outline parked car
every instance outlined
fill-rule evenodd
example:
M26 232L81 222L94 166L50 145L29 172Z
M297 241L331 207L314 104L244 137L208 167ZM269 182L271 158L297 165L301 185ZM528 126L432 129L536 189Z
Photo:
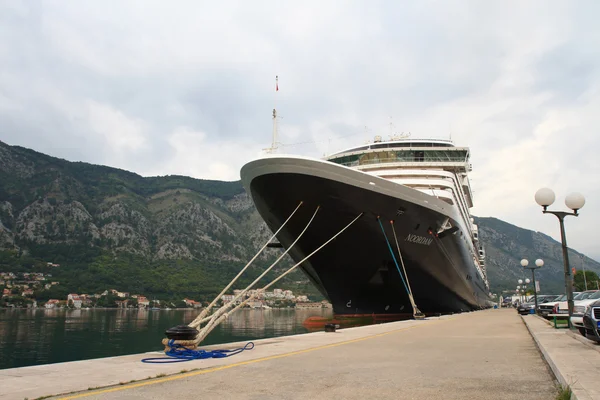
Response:
M557 313L564 314L568 314L568 302L565 298L564 300L559 302L556 307L555 312ZM588 291L586 292L573 292L573 299L575 304L578 300L582 300L589 297L590 296L594 294L589 292L596 292L594 291Z
M549 319L548 315L551 314L556 313L557 309L556 307L559 303L567 300L567 298L566 294L565 294L551 301L543 303L544 304L539 305L539 314L545 318Z
M583 318L583 322L585 331L585 335L588 339L593 340L600 343L600 300L596 300L596 301L587 306Z
M578 298L580 299L575 299L574 306L573 314L571 317L571 322L572 326L576 327L583 336L586 335L584 326L583 321L583 317L587 306L595 302L600 299L600 291L596 290L583 292Z
M582 292L578 295L574 297L574 300L577 301L586 300L598 292L598 290L588 290L583 292Z
M551 313L556 314L567 314L569 313L568 309L568 305L567 296L566 295L562 296L561 297L561 298L557 300L555 305L553 308ZM573 292L573 297L574 301L581 296L583 292Z
M529 300L517 306L518 313L522 315L531 313L531 310L535 309L535 298L533 295ZM546 302L553 300L561 296L553 295L538 295L537 298L538 302L538 306Z

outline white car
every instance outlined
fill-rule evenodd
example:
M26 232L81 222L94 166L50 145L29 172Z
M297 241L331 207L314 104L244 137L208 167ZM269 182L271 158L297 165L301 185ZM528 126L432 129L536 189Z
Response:
M596 290L590 290L583 292L573 292L573 298L575 305L580 301L584 300L588 298L596 292ZM568 303L565 295L556 305L554 312L562 314L568 314Z
M539 312L539 314L543 317L547 319L552 319L547 316L550 314L558 313L558 306L561 302L565 302L566 305L566 302L567 296L563 294L563 295L554 300L543 303L538 306Z
M585 331L583 321L583 316L586 310L587 306L596 301L600 298L600 293L599 289L594 291L587 291L581 293L580 298L583 297L583 299L575 300L573 314L571 318L571 325L577 328L581 334L585 336Z

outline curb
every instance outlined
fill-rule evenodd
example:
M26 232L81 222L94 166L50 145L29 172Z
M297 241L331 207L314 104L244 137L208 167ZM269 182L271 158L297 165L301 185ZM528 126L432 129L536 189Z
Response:
M571 386L553 361L544 347L537 338L528 325L523 316L521 316L522 320L531 336L542 354L545 360L550 367L558 382L564 387ZM574 390L572 388L571 400L578 400Z

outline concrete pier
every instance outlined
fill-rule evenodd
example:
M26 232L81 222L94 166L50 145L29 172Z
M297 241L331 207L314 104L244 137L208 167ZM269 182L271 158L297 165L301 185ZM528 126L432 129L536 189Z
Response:
M141 358L160 355L152 353L13 369L0 371L2 386L0 399L20 399L62 394L53 398L76 399L165 399L223 399L366 399L428 399L433 398L456 399L554 399L557 393L556 380L520 316L512 309L500 309L433 318L422 321L406 321L341 330L334 333L321 332L256 341L256 349L225 359L197 360L183 363L160 365L140 363ZM237 347L231 344L220 348Z
M571 387L575 400L591 400L600 399L600 346L582 336L576 331L571 331L564 329L551 329L546 321L539 317L533 316L527 316L522 318L539 348L561 385Z

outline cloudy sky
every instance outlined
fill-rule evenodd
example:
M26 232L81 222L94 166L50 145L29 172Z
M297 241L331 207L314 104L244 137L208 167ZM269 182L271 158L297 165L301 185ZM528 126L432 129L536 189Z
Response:
M472 150L475 215L492 216L560 238L556 218L542 214L532 198L537 188L547 186L555 189L559 209L567 193L580 190L588 199L580 217L567 219L569 245L600 260L600 245L594 230L600 225L599 198L600 56L600 3L593 1L304 1L300 2L262 1L27 1L0 0L0 139L8 144L25 146L57 157L118 167L145 175L183 174L199 178L238 180L240 167L270 145L272 128L271 113L275 102L280 115L280 134L285 152L315 156L364 142L376 134L389 135L391 119L396 132L411 132L413 138L450 138ZM279 75L279 91L275 97L275 75Z

